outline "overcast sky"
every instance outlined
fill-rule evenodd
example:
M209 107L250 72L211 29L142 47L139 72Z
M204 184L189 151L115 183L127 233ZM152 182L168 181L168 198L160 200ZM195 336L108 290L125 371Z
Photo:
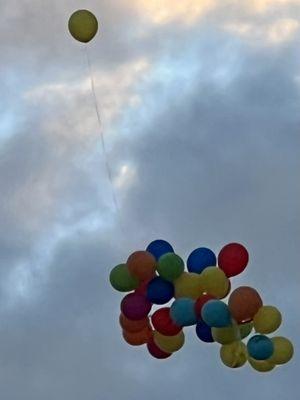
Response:
M93 400L208 399L232 398L278 400L294 398L299 389L299 300L300 190L299 179L300 157L300 0L101 0L87 1L57 0L1 0L0 5L0 189L0 385L2 400ZM167 239L184 260L195 247L206 246L218 252L224 244L233 241L245 243L251 256L248 269L231 283L233 288L243 284L256 287L266 303L277 306L284 315L279 334L294 340L296 355L292 362L268 374L259 374L247 366L239 370L228 369L219 361L218 345L206 345L196 339L193 328L188 329L186 346L165 362L152 359L143 348L132 348L122 340L118 320L121 294L113 291L108 282L110 268L124 261L131 252L144 248L155 238ZM88 46L107 151L120 211L116 213L100 140L100 132L91 92L85 47L72 39L67 30L68 17L77 8L88 8L99 18L100 32Z

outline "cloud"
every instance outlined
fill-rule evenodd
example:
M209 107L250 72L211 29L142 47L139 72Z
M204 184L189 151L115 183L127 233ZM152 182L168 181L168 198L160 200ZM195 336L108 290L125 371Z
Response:
M217 1L213 0L193 0L179 1L165 0L161 1L157 0L152 1L144 0L134 0L134 3L142 15L143 15L157 25L175 22L174 23L192 24L196 22L198 18L204 15L215 7Z
M253 43L261 44L274 45L278 45L293 39L299 29L299 23L296 19L288 18L283 18L271 23L262 25L263 26L257 26L257 24L244 22L230 23L225 25L225 30L246 38L248 40Z
M271 10L285 7L285 8L298 3L298 1L296 0L252 0L248 2L247 2L251 8L252 6L255 12L263 13Z

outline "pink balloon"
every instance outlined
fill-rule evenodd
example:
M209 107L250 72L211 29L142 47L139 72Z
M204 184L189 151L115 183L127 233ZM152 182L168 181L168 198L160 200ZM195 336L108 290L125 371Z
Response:
M139 320L145 318L149 313L151 309L152 305L146 298L146 297L138 293L130 293L124 297L121 303L121 311L125 316L126 317L131 320Z

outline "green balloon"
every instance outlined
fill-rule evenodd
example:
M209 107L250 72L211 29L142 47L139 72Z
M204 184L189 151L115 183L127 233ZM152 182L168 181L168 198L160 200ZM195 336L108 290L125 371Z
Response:
M110 282L113 288L118 291L123 292L129 292L136 289L139 285L139 283L138 279L130 275L126 264L120 264L115 267L112 270L110 274Z
M243 339L247 337L251 332L253 328L253 323L252 322L248 323L242 324L238 326L240 331L241 339Z
M98 23L97 19L94 14L87 10L78 10L72 14L70 18L68 23L69 31L73 38L83 43L86 43L92 40L96 34L98 30Z
M184 261L181 259L182 258L174 253L166 253L159 258L157 270L160 276L166 280L171 281L171 282L179 278L184 271Z

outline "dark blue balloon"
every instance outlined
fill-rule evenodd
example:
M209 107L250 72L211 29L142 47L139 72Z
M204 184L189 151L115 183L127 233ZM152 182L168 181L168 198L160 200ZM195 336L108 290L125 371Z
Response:
M156 259L158 261L161 256L167 253L174 253L174 249L172 247L167 241L161 240L155 240L150 243L147 248L146 251L150 252Z
M214 342L214 340L212 336L211 328L201 320L199 320L196 326L196 333L198 337L201 341L209 343Z
M200 273L207 267L214 266L216 266L217 262L216 256L213 251L207 248L203 247L194 250L189 256L187 262L187 268L189 272Z
M251 357L257 360L265 360L272 356L272 355L274 351L274 345L271 339L264 335L259 335L259 334L254 336L248 341L247 346L248 352Z
M156 304L163 304L167 303L173 298L174 294L174 287L172 283L160 277L156 277L150 281L147 287L147 298L151 303Z

